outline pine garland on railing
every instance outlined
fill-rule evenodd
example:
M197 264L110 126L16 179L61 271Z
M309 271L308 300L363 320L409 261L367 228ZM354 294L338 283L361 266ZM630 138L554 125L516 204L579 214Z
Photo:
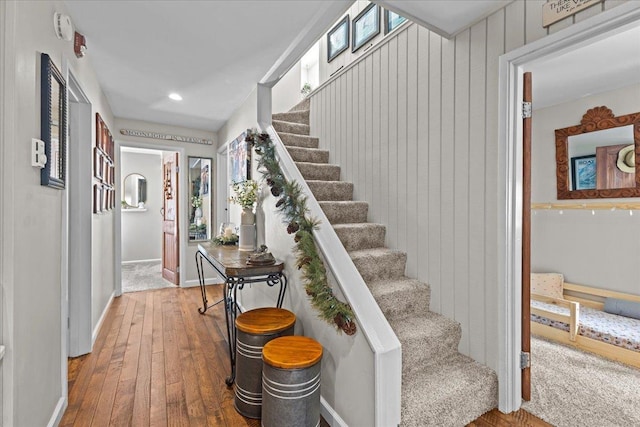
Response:
M354 321L354 315L350 305L338 300L328 284L325 266L318 253L313 236L313 231L319 225L318 221L308 217L308 208L300 186L296 181L290 182L284 177L276 156L275 147L268 134L252 131L246 136L246 141L252 144L259 156L258 165L259 171L263 173L274 197L279 197L276 206L284 218L287 225L287 232L295 235L298 269L302 270L306 293L310 296L312 305L320 312L320 317L330 323L335 323L338 329L343 331L348 335L356 334L356 325Z

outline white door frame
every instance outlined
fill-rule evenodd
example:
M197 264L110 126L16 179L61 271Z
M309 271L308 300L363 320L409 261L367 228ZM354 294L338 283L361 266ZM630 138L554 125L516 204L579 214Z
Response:
M114 254L115 260L115 295L119 297L122 293L122 211L120 202L122 198L121 153L121 147L129 147L151 149L161 151L177 152L179 155L179 194L188 195L188 174L182 171L188 171L188 161L185 152L185 148L176 146L158 146L157 144L125 140L116 140L114 149L115 153L115 173L117 181L115 187L116 197L114 242L115 248ZM188 244L188 224L187 199L183 198L179 202L178 212L179 218L178 226L179 240L179 251L180 275L179 286L185 286L186 278L186 255Z
M229 187L228 182L228 144L224 144L217 150L216 163L216 225L229 221L228 198ZM216 229L211 232L216 234Z
M2 400L0 409L2 425L9 426L14 425L14 367L13 348L14 338L13 334L14 270L13 244L14 240L13 226L14 222L14 213L12 205L15 188L14 183L14 178L15 114L15 58L16 6L15 2L0 2L0 68L2 72L0 76L0 163L2 167L0 174L0 280L2 291L0 295L0 310L1 342L6 351L1 363L1 378Z
M66 78L68 90L69 120L69 135L67 147L67 187L63 200L63 224L63 245L65 249L63 259L63 283L68 285L63 293L68 310L68 326L63 324L68 334L63 334L69 341L62 346L68 349L68 356L73 357L86 354L92 351L92 238L92 160L92 105L72 72L66 67ZM66 365L66 356L63 361Z
M504 207L499 218L499 241L504 248L499 255L500 284L499 289L499 356L499 409L507 414L521 407L521 372L519 366L521 346L521 276L522 253L521 248L522 226L522 122L520 101L522 97L522 75L527 64L546 57L554 57L582 46L626 30L640 21L640 2L628 2L544 38L503 55L500 59L499 94L499 172L501 193L500 204Z

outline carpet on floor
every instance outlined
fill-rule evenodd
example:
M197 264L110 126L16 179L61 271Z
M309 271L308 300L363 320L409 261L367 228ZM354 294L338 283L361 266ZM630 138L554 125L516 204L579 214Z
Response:
M523 404L524 409L557 427L599 426L606 427L640 426L640 370L632 367L608 360L593 354L538 338L532 337L531 343L532 365L531 371L532 393L532 400Z
M122 292L133 292L174 287L176 286L162 277L162 270L161 261L146 261L144 262L128 263L122 265Z

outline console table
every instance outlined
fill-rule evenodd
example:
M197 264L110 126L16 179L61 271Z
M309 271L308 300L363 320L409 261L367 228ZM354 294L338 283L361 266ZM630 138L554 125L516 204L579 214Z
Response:
M197 309L202 315L211 307L219 303L224 302L231 371L231 374L225 381L228 386L232 385L235 379L236 332L235 321L237 314L240 309L236 302L237 290L243 288L245 284L262 282L271 287L280 285L276 307L281 308L287 287L287 279L283 272L284 265L281 261L270 265L251 265L247 263L249 256L251 252L241 251L235 245L218 245L208 242L198 244L198 250L195 255L199 281L203 303L203 307ZM209 306L205 288L205 277L203 271L203 258L225 279L225 289L223 293L223 299Z

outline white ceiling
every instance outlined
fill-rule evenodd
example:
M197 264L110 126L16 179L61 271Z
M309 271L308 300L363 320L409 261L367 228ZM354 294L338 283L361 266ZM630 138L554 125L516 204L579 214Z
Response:
M100 83L116 116L215 131L219 129L288 48L290 43L319 15L334 7L336 2L319 0L291 1L66 1L75 26L87 39L87 54L97 72ZM172 91L182 95L184 101L178 102L166 98ZM331 22L340 14L343 6L340 11L332 13Z
M538 109L577 99L583 97L632 85L640 82L640 25L625 30L585 46L564 53L556 57L527 65L524 71L531 71L533 83L533 103L534 109Z

